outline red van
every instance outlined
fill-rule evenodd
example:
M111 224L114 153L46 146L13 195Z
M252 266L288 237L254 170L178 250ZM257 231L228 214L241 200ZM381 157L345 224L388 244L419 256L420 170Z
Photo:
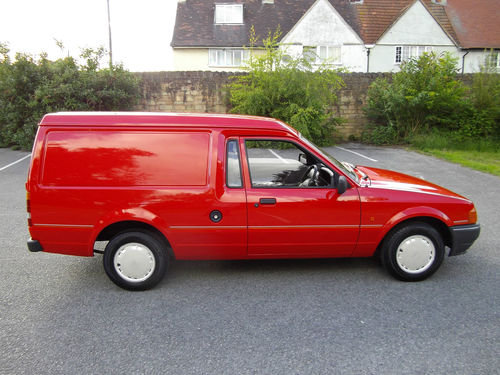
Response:
M27 206L31 238L28 242L29 250L83 256L103 253L104 270L115 284L130 290L142 290L152 287L162 279L171 260L354 257L380 256L384 267L397 279L412 281L421 280L433 274L443 261L446 246L451 256L465 252L479 235L480 230L474 205L470 200L434 184L396 172L341 163L318 148L289 126L275 119L226 115L151 113L56 113L46 115L39 124L27 184ZM104 251L95 250L97 241L107 241Z

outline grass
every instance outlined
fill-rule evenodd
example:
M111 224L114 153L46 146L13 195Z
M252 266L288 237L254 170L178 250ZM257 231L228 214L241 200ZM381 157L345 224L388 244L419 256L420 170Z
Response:
M477 139L459 140L455 137L446 134L435 132L428 133L430 134L414 136L410 141L411 146L415 149L431 155L437 157L477 170L495 175L500 177L500 141L496 140L479 138Z

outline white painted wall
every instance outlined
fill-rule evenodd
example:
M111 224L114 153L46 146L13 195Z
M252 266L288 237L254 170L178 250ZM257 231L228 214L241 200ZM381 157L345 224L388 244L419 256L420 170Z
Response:
M317 0L315 4L310 8L302 18L282 40L282 43L290 54L301 54L304 46L317 46L321 45L330 46L341 46L342 62L341 66L355 72L366 71L366 51L362 41L327 0Z
M464 67L464 73L472 73L479 72L481 66L485 64L487 56L491 53L487 50L485 51L471 51L465 56ZM462 66L462 57L466 52L461 52L460 66ZM497 72L500 73L500 68L496 68Z
M391 28L384 33L370 53L370 72L395 72L399 71L399 65L395 63L395 46L412 45L431 46L434 52L439 53L447 51L458 57L461 56L459 50L437 22L432 16L421 2L417 1L399 18Z
M175 71L240 71L243 69L236 67L217 67L209 66L209 48L175 48L173 55L174 66L173 67ZM259 49L252 52L257 55L263 53Z
M395 45L377 45L370 51L370 72L398 72L400 69L400 65L395 63ZM454 56L459 58L457 65L461 67L461 61L460 59L462 55L456 47L452 46L444 47L446 46L433 46L433 52L439 54L445 52L450 52Z

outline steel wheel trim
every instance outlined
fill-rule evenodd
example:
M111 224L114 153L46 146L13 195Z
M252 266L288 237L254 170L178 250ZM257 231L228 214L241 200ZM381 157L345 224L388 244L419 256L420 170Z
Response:
M396 260L399 267L406 272L412 274L419 274L425 271L431 267L436 257L436 252L434 244L428 237L421 235L413 235L402 241L398 247L396 254Z
M146 245L139 243L128 243L121 246L115 254L113 260L114 268L117 274L123 279L130 282L139 282L147 280L154 272L156 264L155 258L153 253Z

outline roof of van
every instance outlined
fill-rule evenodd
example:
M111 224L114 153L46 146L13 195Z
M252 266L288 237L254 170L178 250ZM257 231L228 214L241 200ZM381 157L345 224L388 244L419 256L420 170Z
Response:
M44 126L48 125L53 126L80 126L84 127L117 126L135 126L139 125L152 126L182 126L191 127L194 125L198 127L215 128L246 128L257 129L278 130L290 132L297 134L299 133L291 127L278 120L264 117L238 115L218 114L203 114L148 112L60 112L45 115L39 125Z

